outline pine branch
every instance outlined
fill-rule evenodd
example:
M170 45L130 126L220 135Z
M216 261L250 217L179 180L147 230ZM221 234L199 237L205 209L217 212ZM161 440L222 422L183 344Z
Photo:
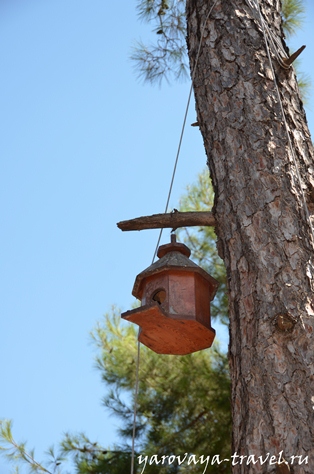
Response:
M304 19L304 12L305 10L303 0L283 0L282 3L283 28L287 36L290 36L296 33L296 32L301 26Z
M34 455L34 450L29 451L31 452L26 451L25 443L18 444L13 437L12 432L12 422L9 420L0 420L0 443L4 443L4 445L0 445L0 451L11 461L19 461L26 462L29 466L32 472L39 472L49 474L54 474L48 470L41 464L35 460ZM9 445L6 448L5 444Z

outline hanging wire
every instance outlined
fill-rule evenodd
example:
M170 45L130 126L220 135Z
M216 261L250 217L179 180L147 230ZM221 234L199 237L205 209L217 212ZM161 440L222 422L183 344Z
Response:
M138 394L139 378L139 374L140 352L140 343L138 340L137 347L137 353L136 374L135 392L134 399L134 409L133 424L132 441L132 445L131 466L131 474L135 473L134 472L134 465L135 443L135 435L136 427L137 405Z
M174 165L171 181L166 203L165 209L165 213L167 213L171 195L175 176L179 157L188 114L192 93L193 89L193 85L196 69L198 63L201 47L206 25L207 22L211 13L218 1L219 0L215 0L208 13L205 19L202 27L200 40L196 57L191 79L191 83L181 131L179 142ZM134 474L135 441L136 426L137 404L138 397L139 375L140 351L140 342L138 341L137 359L136 366L136 381L135 385L134 406L133 428L132 441L131 468L130 474ZM158 249L162 235L163 229L161 229L159 235L153 257L152 262L153 263L157 254Z
M205 30L206 24L210 15L218 0L215 0L207 15L205 19L202 27L200 40L193 70L191 80L191 84L190 88L186 107L180 137L176 156L173 171L169 190L164 213L167 213L171 195L175 176L176 171L179 157L181 149L181 146L185 129L191 98L193 89L193 85L196 69L198 62L202 44L202 42ZM161 229L159 235L156 246L152 261L152 264L156 257L161 238L162 237L163 229Z
M302 182L298 164L294 148L291 139L288 125L285 112L282 101L274 69L272 61L268 43L260 6L259 0L255 0L261 21L263 31L264 39L266 46L267 54L272 73L275 86L278 97L283 120L284 122L285 128L290 150L293 160L300 189L302 198L305 215L307 220L309 224L312 237L314 244L314 231L310 216L309 210L307 204L304 192L302 185Z

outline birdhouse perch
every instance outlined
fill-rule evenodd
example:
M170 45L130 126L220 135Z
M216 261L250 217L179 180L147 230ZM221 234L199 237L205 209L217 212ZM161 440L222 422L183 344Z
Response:
M204 270L189 259L190 251L186 245L176 242L176 236L171 234L171 243L160 246L157 254L160 259L138 275L135 281L132 294L141 301L141 307L122 313L122 318L135 323L140 326L139 341L157 353L161 354L184 355L210 347L215 337L215 330L211 327L210 316L210 302L214 297L219 283Z

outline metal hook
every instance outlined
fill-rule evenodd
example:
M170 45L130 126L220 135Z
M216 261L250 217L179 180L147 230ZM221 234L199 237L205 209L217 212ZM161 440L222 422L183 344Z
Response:
M306 45L303 45L294 53L288 58L281 58L283 63L283 67L288 68L291 66L291 65L298 57L303 51L306 47Z

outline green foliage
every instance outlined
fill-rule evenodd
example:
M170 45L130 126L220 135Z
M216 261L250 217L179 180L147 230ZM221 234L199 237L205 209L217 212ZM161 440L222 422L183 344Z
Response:
M310 77L302 72L299 72L299 61L294 61L294 66L297 72L298 85L300 90L302 101L303 101L305 105L307 105L309 98L310 90L312 86L312 82Z
M42 474L42 473L51 474L61 474L59 467L64 459L60 456L56 456L52 447L47 452L49 459L49 465L52 466L52 470L48 470L43 464L36 461L34 450L26 450L26 443L23 442L17 443L13 437L12 430L12 422L9 420L0 420L0 453L5 455L6 458L13 463L14 467L13 468L15 474L19 474L19 464L27 465L29 473Z
M71 455L74 461L76 468L76 472L83 474L121 474L121 472L128 472L131 462L131 451L113 447L109 450L106 450L97 443L92 443L85 434L71 435L67 433L61 444L62 451L64 455Z
M160 82L164 79L168 80L169 76L173 76L175 80L180 80L188 76L187 71L188 71L185 38L186 34L185 9L185 0L163 0L159 1L149 0L139 0L138 5L138 11L140 19L153 24L153 31L156 35L156 42L152 43L148 46L141 41L137 42L134 48L131 57L136 63L136 67L140 77L151 83Z
M303 0L282 0L282 8L283 28L286 35L289 36L295 34L297 30L301 27L304 17L304 13L305 9Z
M213 318L219 317L220 321L226 324L228 321L228 308L225 265L218 255L216 247L216 235L213 227L200 227L195 230L195 228L189 229L179 230L179 235L191 250L191 258L215 278L220 284L214 300L211 304L211 314ZM214 194L208 170L205 170L199 174L196 182L187 187L186 194L180 199L180 211L209 211L213 208Z

